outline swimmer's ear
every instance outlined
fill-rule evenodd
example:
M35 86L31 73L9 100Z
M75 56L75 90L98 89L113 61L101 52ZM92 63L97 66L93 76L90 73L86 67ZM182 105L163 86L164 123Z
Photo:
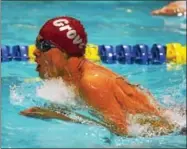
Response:
M69 59L71 57L69 55L65 53L65 59Z
M70 57L65 51L64 53L65 50L62 51L64 57L66 60L70 58Z

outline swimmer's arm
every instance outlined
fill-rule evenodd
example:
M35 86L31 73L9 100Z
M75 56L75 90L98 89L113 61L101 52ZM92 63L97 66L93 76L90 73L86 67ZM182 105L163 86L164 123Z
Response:
M26 116L35 118L46 119L58 119L71 122L75 122L74 120L70 118L63 114L52 111L44 108L36 107L32 107L30 108L20 112L20 114Z
M31 107L33 108L30 108L20 112L20 114L25 116L30 117L42 119L57 119L69 122L84 124L92 124L97 125L104 126L106 125L102 122L99 122L95 120L90 118L74 112L71 112L77 117L81 119L74 119L70 118L64 114L62 113L58 113L49 109L45 108L35 107ZM69 113L70 113L69 109L68 112ZM66 111L65 112L66 114Z
M159 9L152 11L152 14L155 15L176 15L180 13L182 13L184 16L186 13L186 1L174 1L176 2L172 2L165 6L160 9Z

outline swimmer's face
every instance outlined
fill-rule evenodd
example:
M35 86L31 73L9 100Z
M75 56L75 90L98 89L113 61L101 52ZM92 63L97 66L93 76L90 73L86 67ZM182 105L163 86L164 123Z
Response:
M36 56L35 60L37 64L36 71L38 71L40 77L46 79L48 78L62 76L64 71L63 71L65 66L67 62L67 55L59 49L55 47L47 48L46 47L43 49L38 45L36 45L36 48L34 52L35 58ZM42 39L39 35L36 39L42 41Z

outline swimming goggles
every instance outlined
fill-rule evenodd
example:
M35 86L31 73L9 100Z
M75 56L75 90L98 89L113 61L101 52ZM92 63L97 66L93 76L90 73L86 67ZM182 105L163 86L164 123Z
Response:
M46 52L50 50L51 48L55 48L56 47L51 41L42 39L36 39L36 43L35 44L36 48L42 52Z

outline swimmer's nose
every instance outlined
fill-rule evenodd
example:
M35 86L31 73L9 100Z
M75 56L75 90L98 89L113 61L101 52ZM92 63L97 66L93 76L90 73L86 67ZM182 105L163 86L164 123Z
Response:
M37 49L35 49L33 53L33 54L35 57L39 57L41 54L41 52Z

